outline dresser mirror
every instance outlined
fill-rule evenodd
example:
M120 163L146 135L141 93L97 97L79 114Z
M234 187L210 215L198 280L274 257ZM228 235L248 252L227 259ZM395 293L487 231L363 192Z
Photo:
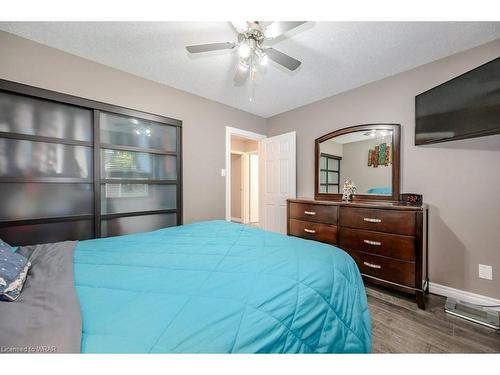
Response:
M327 134L315 140L315 199L322 200L340 200L342 196L342 188L345 180L351 180L357 188L352 200L362 199L369 200L388 200L395 201L399 200L400 140L400 124L367 124L345 128Z

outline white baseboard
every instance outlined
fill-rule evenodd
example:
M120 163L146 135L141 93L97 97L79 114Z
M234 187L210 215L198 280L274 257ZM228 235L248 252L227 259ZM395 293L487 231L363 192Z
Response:
M241 218L231 217L231 221L235 222L242 223L242 219Z
M482 305L500 305L500 300L494 298L481 295L465 291L434 283L430 282L429 285L429 289L430 293L436 294L442 296L455 298L461 301ZM497 311L500 311L500 307L490 308Z

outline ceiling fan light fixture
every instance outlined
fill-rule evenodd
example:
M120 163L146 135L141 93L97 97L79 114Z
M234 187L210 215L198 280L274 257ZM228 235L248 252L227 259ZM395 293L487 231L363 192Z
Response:
M249 67L250 66L243 61L240 61L239 65L239 69L242 71L247 71Z
M197 54L208 53L212 51L231 50L238 50L238 65L233 80L234 86L242 86L250 79L253 88L258 72L259 66L263 66L268 65L270 59L274 63L282 66L290 71L294 71L301 65L301 61L294 58L267 45L267 39L276 38L305 23L301 21L277 21L272 23L255 21L236 21L232 23L232 27L237 34L235 41L220 42L191 45L185 47L188 53L193 54ZM253 92L252 95L250 101L253 101Z
M248 29L248 26L247 21L231 21L232 24L236 30L240 33L242 33Z
M263 55L260 60L260 64L263 66L266 66L268 62L268 58L266 54L263 54Z
M269 25L268 25L264 31L265 37L268 38L272 39L275 38L281 34L280 26L280 22L274 22Z
M238 50L240 57L245 58L246 58L250 55L251 51L251 49L248 45L247 43L242 43L238 48Z

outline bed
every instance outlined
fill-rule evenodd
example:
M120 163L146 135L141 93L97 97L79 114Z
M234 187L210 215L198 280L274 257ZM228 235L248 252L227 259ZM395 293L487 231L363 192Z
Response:
M84 353L365 353L371 351L371 322L364 288L360 274L352 258L340 249L321 243L264 231L260 229L224 221L208 221L144 233L77 242L74 251L74 286L81 313L80 351Z
M392 193L392 187L388 186L390 187L377 187L369 188L367 191L368 194L376 194L391 195Z

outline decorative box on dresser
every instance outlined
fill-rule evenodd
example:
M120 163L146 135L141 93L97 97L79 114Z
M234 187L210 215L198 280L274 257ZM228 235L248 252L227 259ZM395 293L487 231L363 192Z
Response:
M353 202L309 200L303 199L289 199L288 204L288 221L287 230L289 235L320 241L334 245L349 253L356 262L364 280L414 295L419 308L424 309L424 294L428 287L427 264L427 209L425 205L417 206L385 201L359 201Z

